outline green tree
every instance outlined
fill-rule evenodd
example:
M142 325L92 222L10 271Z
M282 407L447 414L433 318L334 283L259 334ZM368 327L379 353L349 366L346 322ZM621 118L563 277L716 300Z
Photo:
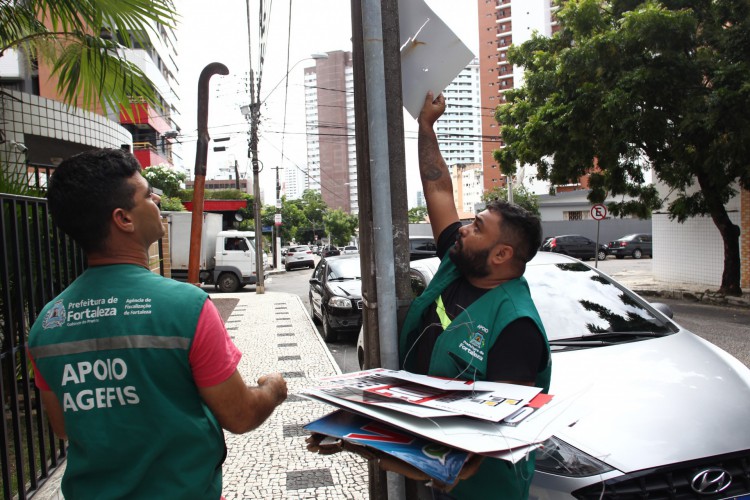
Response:
M562 3L557 14L561 30L550 38L537 36L509 51L509 61L525 68L525 86L506 93L507 103L495 112L506 147L495 154L505 174L514 172L516 163L537 165L539 177L557 184L573 182L590 171L591 202L603 202L608 195L635 199L607 204L612 213L645 216L663 204L655 187L644 183L644 170L650 166L657 178L672 190L673 198L667 207L670 218L683 222L692 216L710 215L724 241L724 264L720 292L740 295L739 229L728 217L725 204L739 189L750 189L750 4L745 0L673 0L651 1L629 0L570 0Z
M303 242L313 241L316 234L320 237L324 236L324 216L328 211L328 207L322 197L321 193L308 189L302 193L300 206L308 222L309 226L308 232L301 231L298 236Z
M179 172L167 165L162 164L147 167L142 173L144 178L154 187L160 189L167 197L178 197L181 188L181 184L186 180L186 174L183 172Z
M138 96L155 107L159 106L153 84L140 69L120 56L118 51L121 47L148 46L149 21L166 26L173 26L175 15L169 0L138 0L101 2L90 0L73 1L26 0L0 2L0 56L8 49L17 49L26 54L31 61L41 61L50 64L53 77L57 77L57 88L66 103L79 105L90 110L99 102L116 111L122 104L129 111L130 96ZM105 36L112 33L121 36Z
M333 243L340 246L348 244L351 240L358 226L359 220L357 216L351 215L339 209L327 211L324 217L325 228Z
M513 189L513 203L520 206L533 214L540 216L538 199L537 195L531 192L523 185L515 186L514 184ZM481 201L485 203L495 199L507 200L508 196L508 191L507 187L496 187L491 190L484 193L481 197Z
M413 207L408 210L408 223L417 223L424 222L427 215L427 208L424 206L419 206L417 207Z

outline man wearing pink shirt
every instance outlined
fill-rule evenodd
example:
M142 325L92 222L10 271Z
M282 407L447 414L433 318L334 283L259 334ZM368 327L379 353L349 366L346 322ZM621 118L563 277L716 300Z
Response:
M81 153L61 163L49 181L48 200L53 221L86 251L89 268L42 310L30 333L29 348L42 401L55 434L68 441L68 462L61 489L66 498L221 498L221 467L225 454L222 428L234 433L245 433L261 425L287 396L286 383L278 372L261 377L257 386L247 386L236 369L241 355L230 339L215 306L200 288L160 277L148 270L148 247L163 235L159 206L160 200L140 173L140 166L133 156L121 150L109 149Z

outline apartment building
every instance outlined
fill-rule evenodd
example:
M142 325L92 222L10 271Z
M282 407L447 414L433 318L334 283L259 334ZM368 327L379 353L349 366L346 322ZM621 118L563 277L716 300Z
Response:
M478 0L479 68L481 95L481 134L484 140L482 150L485 191L505 186L506 178L495 161L492 152L502 146L498 125L494 118L494 109L505 102L504 93L523 84L523 69L515 67L507 61L507 51L511 44L520 44L530 39L534 32L549 36L557 30L553 14L554 8L551 0Z
M305 99L306 121L307 167L304 176L304 188L318 191L329 207L353 214L358 214L358 207L355 130L354 117L352 58L351 52L334 51L327 53L328 59L318 59L313 67L305 68ZM287 190L295 180L292 175L286 174Z
M439 145L442 155L448 166L462 164L482 164L481 115L480 84L479 74L480 70L479 60L475 58L469 65L462 70L443 92L447 103L446 111L435 124L435 130L439 140Z
M0 159L7 165L21 169L28 165L53 167L65 158L91 148L124 148L132 151L143 167L158 164L173 165L179 158L175 141L180 129L177 106L179 91L175 48L176 36L171 28L154 24L148 33L149 42L135 49L121 49L121 56L137 65L152 81L163 110L158 110L135 97L131 103L131 115L99 106L92 109L64 105L57 89L57 79L51 76L52 68L42 62L30 66L28 56L19 50L7 50L0 59L0 119L3 124L4 141L0 146ZM101 37L114 36L103 30ZM129 34L116 34L121 37Z

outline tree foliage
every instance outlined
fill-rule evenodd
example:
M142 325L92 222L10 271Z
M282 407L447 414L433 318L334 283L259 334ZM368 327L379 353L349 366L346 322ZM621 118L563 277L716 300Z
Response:
M413 207L408 210L408 223L419 223L424 222L427 216L427 210L426 206L416 206L418 207Z
M348 214L339 209L329 210L323 217L326 231L333 243L340 246L348 244L351 240L358 225L358 217L353 215Z
M148 167L142 171L143 177L150 183L152 187L160 189L167 197L178 197L181 186L186 179L185 173L177 171L167 165L161 164Z
M122 47L149 46L147 35L151 30L149 23L170 26L174 24L175 14L168 0L95 1L91 0L65 1L38 0L0 1L0 56L8 49L18 49L31 59L48 63L52 69L52 76L57 78L57 88L66 103L79 105L91 110L98 102L115 111L122 105L129 109L130 98L136 96L155 106L159 106L152 83L140 69L120 56ZM122 36L100 36L100 28L103 34L109 33Z
M567 0L557 13L561 30L550 38L537 36L509 50L508 61L525 68L525 86L506 93L507 103L496 110L505 147L495 155L505 174L514 172L516 163L537 165L538 176L556 185L573 182L590 172L591 202L603 202L607 196L622 197L623 201L608 204L611 213L644 216L663 205L655 186L643 184L647 167L673 191L667 209L670 217L681 222L692 216L707 215L712 218L724 240L725 262L721 291L732 294L740 293L739 228L730 221L724 204L741 188L750 189L750 4L745 0L674 0L652 1L630 0Z
M538 199L537 195L531 192L523 185L513 185L513 203L520 206L535 215L540 216ZM507 187L496 187L491 190L484 193L481 198L481 201L485 203L496 199L507 200L508 196L508 191Z

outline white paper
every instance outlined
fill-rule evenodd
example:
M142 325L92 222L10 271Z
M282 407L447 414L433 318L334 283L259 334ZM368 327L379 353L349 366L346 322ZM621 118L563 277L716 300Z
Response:
M471 51L429 7L423 0L398 0L400 31L402 88L403 105L413 118L417 118L424 102L427 91L433 91L435 97L446 88L474 57ZM458 1L455 8L460 9Z

